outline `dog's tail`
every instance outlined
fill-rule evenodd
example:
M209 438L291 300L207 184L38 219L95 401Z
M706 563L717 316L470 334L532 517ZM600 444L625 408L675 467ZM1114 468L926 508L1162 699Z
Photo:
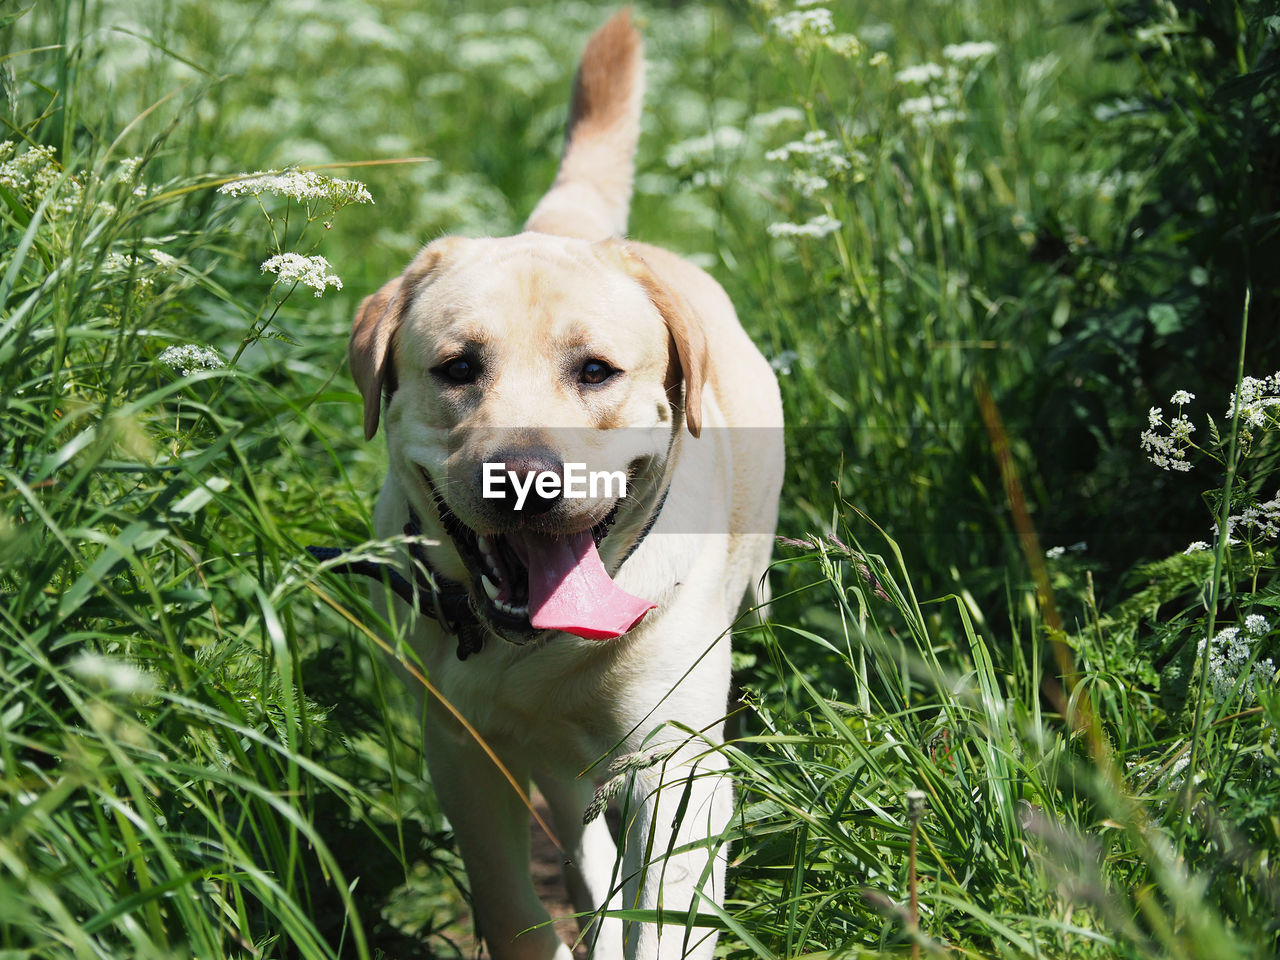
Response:
M585 49L574 81L565 146L555 183L527 220L525 230L595 240L624 235L628 218L644 86L643 42L630 20L630 9L625 7L594 33Z

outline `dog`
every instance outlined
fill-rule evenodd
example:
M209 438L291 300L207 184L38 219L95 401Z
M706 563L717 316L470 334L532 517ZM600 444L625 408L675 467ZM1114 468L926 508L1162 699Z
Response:
M444 237L427 245L401 274L362 302L354 321L348 359L363 400L366 440L384 426L390 466L373 515L380 538L411 533L399 562L406 579L428 570L436 618L381 608L388 621L400 623L438 694L425 704L427 766L467 870L478 930L495 960L569 960L529 878L529 813L523 791L536 782L550 810L572 901L589 922L585 936L596 959L711 957L716 933L688 926L690 914L724 896L723 835L732 812L732 790L721 746L730 680L730 629L744 602L763 601L783 473L781 402L774 371L742 330L726 292L703 270L662 248L625 240L644 85L643 43L624 9L590 37L574 80L566 141L556 179L517 235L499 238ZM583 823L599 781L621 757L625 781L618 841L603 817ZM643 922L603 916L622 909L662 912ZM586 484L588 462L609 482Z

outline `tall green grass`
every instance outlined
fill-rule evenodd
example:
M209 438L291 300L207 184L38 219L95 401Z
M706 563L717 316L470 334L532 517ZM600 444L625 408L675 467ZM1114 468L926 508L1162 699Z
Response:
M831 7L831 31L774 3L645 10L651 85L632 232L697 258L729 288L747 326L779 371L791 427L772 620L737 637L741 735L725 748L739 784L729 902L713 917L728 956L1222 957L1274 955L1280 899L1276 731L1274 534L1235 520L1236 545L1214 539L1213 520L1267 509L1275 466L1274 418L1223 417L1231 385L1276 371L1274 147L1279 139L1274 20L1254 5L988 3ZM5 125L0 202L0 951L11 957L414 957L465 949L465 885L419 759L417 717L382 662L377 621L359 588L324 574L303 552L307 543L364 544L383 455L360 441L359 402L341 365L353 307L437 233L515 230L553 175L573 58L608 8L584 3L467 10L396 0L323 4L59 2L0 11ZM236 175L293 165L367 182L375 203L341 209L218 192ZM1197 393L1192 473L1157 471L1138 446L1148 413L1179 387ZM271 255L325 255L344 285L317 296L261 269ZM1225 661L1230 627L1248 642L1244 662Z

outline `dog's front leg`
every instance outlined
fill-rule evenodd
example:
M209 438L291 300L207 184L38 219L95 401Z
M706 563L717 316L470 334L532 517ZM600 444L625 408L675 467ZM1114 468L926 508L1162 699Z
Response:
M594 795L595 784L587 778L569 779L551 774L540 776L535 773L535 778L551 810L556 833L563 847L565 882L575 908L581 914L590 914L608 904L609 909L616 910L622 907L621 892L614 889L620 881L617 846L604 815L598 816L588 824L583 823L584 811ZM594 921L585 938L592 960L623 960L623 924L617 917ZM589 918L579 921L585 926Z
M723 902L726 852L719 841L732 813L732 789L723 755L714 752L694 761L695 751L686 749L659 765L635 772L623 821L627 829L624 859L625 905L661 912L661 923L628 923L626 937L626 956L631 960L675 960L681 956L709 960L715 948L716 931L690 927L687 922L691 906L695 912L704 902L695 891L714 903Z
M445 813L453 827L471 886L477 932L484 937L492 960L572 960L572 952L561 943L535 891L530 874L529 812L518 795L491 759L468 735L457 730L456 724L441 711L430 712L425 739L427 761L435 790ZM510 751L501 756L506 767L527 792L528 768L512 758Z

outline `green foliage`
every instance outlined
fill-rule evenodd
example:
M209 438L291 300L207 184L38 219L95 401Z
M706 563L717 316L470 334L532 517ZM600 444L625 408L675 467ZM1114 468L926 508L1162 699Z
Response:
M1089 5L1063 0L858 7L761 3L746 8L686 5L643 10L651 71L632 232L693 256L723 282L782 379L791 446L771 622L738 638L742 734L725 748L740 784L724 950L733 957L960 952L979 956L1218 957L1274 955L1280 911L1275 657L1275 536L1257 525L1219 552L1213 518L1266 514L1274 495L1275 431L1226 411L1230 389L1277 369L1277 22L1263 4L1208 0ZM352 309L436 234L513 231L553 176L573 58L606 8L584 3L508 8L385 0L324 3L59 1L0 11L5 138L0 148L0 952L17 957L427 956L461 951L464 883L419 761L417 715L379 663L377 620L360 591L319 573L303 545L365 543L382 454L361 442L359 402L341 367ZM1222 476L1155 470L1138 445L1148 414L1175 389L1186 389ZM1049 557L1030 554L994 450L1006 445ZM229 182L300 166L340 203ZM975 397L986 390L1004 419L993 435ZM367 183L370 206L335 177Z

